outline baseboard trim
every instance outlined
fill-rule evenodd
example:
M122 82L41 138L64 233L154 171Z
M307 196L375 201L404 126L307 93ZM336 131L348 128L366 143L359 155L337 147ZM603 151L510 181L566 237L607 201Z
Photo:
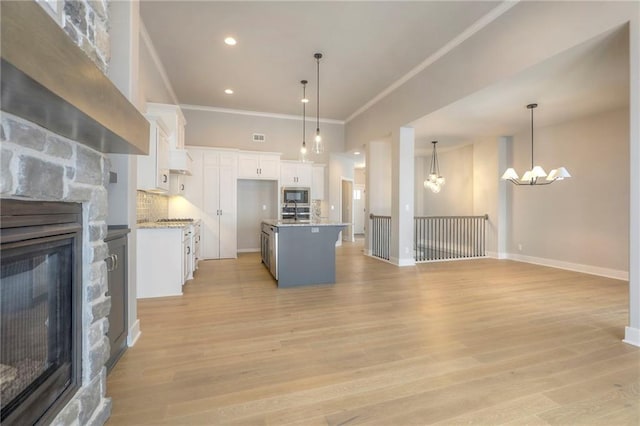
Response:
M629 279L629 275L628 271L617 270L599 267L556 260L523 255L511 253L507 253L505 258L507 259L544 266L567 270L621 280L628 281Z
M141 335L140 325L140 321L141 320L137 319L134 324L130 327L129 332L127 338L127 343L128 347L133 347L136 343Z
M625 337L622 342L635 346L640 347L640 328L636 328L630 327L626 326L628 327L625 327Z
M409 266L415 266L416 264L415 259L411 258L400 258L402 259L391 257L390 259L390 263L400 267Z

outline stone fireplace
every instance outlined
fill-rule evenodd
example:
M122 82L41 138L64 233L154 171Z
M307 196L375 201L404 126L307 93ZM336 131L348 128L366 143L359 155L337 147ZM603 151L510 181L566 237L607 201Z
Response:
M109 162L106 156L81 144L54 134L38 126L3 111L1 131L1 183L0 190L2 197L27 200L62 201L80 203L82 207L82 262L81 269L82 317L81 321L82 339L80 387L68 403L50 423L56 425L67 425L77 422L83 425L103 425L110 414L111 402L106 396L106 372L105 363L109 356L109 342L107 336L110 298L106 296L107 286L107 270L104 260L107 256L107 246L104 240L107 230L107 188L109 173Z
M110 12L112 8L109 0L87 0L0 2L1 57L2 108L0 119L0 204L10 199L26 201L74 203L79 206L81 218L81 262L79 266L80 298L73 305L79 305L80 365L76 387L60 411L41 418L42 423L57 425L103 425L110 415L111 401L106 396L106 362L109 358L108 317L111 307L111 299L108 295L108 274L105 260L108 256L108 247L104 240L107 235L108 187L111 165L108 154L148 154L149 123L109 78L111 62ZM45 327L32 327L33 335L42 339L50 324L45 320ZM17 297L24 297L33 304L40 298L18 293ZM118 4L117 11L127 11L133 19L136 13ZM7 310L19 310L20 302L15 302ZM36 352L36 359L53 359ZM38 267L42 262L38 259L30 262ZM18 371L5 369L9 377Z

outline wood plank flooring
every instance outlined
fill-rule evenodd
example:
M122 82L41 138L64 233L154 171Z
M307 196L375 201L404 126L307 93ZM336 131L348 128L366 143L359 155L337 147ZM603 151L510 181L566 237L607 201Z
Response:
M484 425L640 425L640 349L621 342L628 313L628 282L521 263L488 259L436 263L400 268L362 256L362 246L356 243L337 248L337 284L278 290L256 254L243 254L236 260L205 261L181 297L141 300L137 306L143 334L137 344L128 350L108 378L107 395L113 399L113 412L107 426L143 424L164 425L373 425L479 424Z

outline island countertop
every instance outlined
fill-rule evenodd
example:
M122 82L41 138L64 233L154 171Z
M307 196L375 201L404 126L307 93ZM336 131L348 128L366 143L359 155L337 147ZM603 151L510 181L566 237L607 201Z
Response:
M268 225L279 227L301 227L305 226L307 227L311 226L313 227L322 226L346 226L350 224L346 223L338 222L325 219L299 220L286 219L263 219L262 222Z

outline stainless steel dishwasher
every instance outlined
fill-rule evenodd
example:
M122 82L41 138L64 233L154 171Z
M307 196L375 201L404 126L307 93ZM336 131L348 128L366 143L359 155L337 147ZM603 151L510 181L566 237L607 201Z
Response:
M268 268L270 272L277 281L278 277L277 261L278 253L278 227L266 223L262 223L262 229L261 238L262 242L261 246L262 250L262 260Z

